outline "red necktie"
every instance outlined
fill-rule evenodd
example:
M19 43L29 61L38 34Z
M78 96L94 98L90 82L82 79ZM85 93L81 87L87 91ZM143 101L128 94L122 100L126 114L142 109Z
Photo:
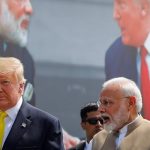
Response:
M141 89L143 101L143 105L144 117L145 118L150 120L150 87L149 72L148 67L146 61L147 51L143 46L141 49Z

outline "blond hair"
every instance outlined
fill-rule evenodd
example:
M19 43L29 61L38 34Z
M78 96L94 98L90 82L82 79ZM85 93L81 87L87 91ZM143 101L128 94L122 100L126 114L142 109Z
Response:
M16 78L20 83L20 81L25 83L26 79L24 77L24 70L23 65L19 59L12 57L0 57L0 74L15 73L16 77Z

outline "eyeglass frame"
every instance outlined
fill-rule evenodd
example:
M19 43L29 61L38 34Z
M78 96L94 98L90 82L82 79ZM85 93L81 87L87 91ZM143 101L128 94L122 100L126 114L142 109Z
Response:
M107 97L104 98L108 100L105 100L105 102L101 102L100 100L97 101L97 105L100 107L103 106L101 107L110 108L108 107L112 106L113 102L107 99L111 99ZM132 96L125 96L127 97L123 97L117 100L126 99L124 98L128 99Z

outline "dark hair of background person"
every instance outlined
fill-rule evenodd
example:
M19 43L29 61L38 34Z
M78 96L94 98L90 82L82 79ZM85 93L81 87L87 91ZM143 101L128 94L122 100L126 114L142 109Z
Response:
M84 122L85 121L87 117L87 113L94 111L97 111L99 107L97 104L98 103L91 102L85 105L85 106L81 108L80 114L82 122Z

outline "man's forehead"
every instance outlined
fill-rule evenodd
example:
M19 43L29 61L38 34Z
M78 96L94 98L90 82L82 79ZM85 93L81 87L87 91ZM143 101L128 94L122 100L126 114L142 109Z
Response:
M102 90L100 94L100 98L103 97L111 97L109 98L119 97L123 95L124 95L124 93L120 87L116 86L111 86L113 87L107 87L103 89Z
M14 77L14 73L13 72L9 72L5 73L4 72L0 72L0 78L3 79L12 79Z
M101 90L101 94L104 93L109 93L121 91L121 89L118 85L114 84L106 86Z

